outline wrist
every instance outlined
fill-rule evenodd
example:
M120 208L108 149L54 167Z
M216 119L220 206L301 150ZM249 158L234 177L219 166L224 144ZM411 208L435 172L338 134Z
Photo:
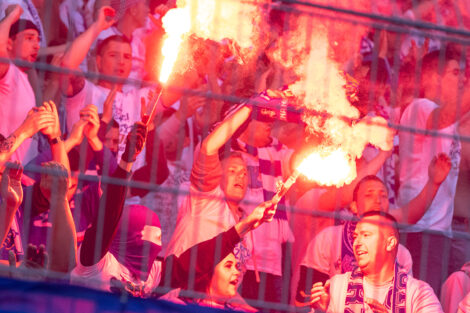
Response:
M96 136L95 137L89 138L88 139L90 145L93 151L101 151L103 148L103 144L100 139Z
M62 139L60 135L56 136L49 136L48 140L50 145L55 145L63 141L62 140Z

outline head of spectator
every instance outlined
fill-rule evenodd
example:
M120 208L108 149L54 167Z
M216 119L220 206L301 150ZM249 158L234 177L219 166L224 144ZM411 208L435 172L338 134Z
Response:
M420 89L421 96L437 103L455 103L460 90L465 82L464 73L459 64L459 53L455 50L449 47L444 50L439 50L433 51L427 54L422 58L421 79Z
M121 36L114 35L105 39L98 44L96 52L96 62L98 70L101 74L122 78L127 78L131 72L132 62L132 51L130 41ZM100 84L110 85L113 83L106 81L100 81Z
M130 35L136 29L144 26L147 19L147 17L150 12L148 0L111 0L110 5L116 12L116 18L118 21L118 28L122 28L121 31L125 34L129 33Z
M353 200L350 206L351 211L359 216L371 211L379 211L388 213L389 207L388 191L385 185L381 179L374 175L368 175L359 181L355 187L353 194Z
M358 223L354 232L354 241L353 248L355 257L358 265L362 272L366 277L369 275L376 275L381 273L384 275L393 275L394 266L399 244L399 235L397 223L395 218L389 214L381 211L369 211L363 215Z
M37 58L40 45L39 31L36 25L30 21L24 19L20 19L11 26L9 34L9 38L7 48L10 58L15 59L19 59L25 61L31 62L35 62Z
M221 188L224 193L226 197L228 202L239 203L243 200L248 186L248 173L246 164L243 158L241 153L237 152L233 152L222 160L222 171Z
M98 133L98 138L102 141L104 146L105 146L115 155L117 155L119 143L119 124L113 119L108 123L104 123L102 120L100 123L100 127Z

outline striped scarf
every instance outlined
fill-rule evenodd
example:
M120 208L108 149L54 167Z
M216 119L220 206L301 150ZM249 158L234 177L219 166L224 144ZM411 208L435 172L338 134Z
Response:
M358 222L348 221L344 223L343 228L341 244L341 273L345 273L353 270L357 265L354 254L353 249L353 234Z
M400 271L398 264L395 264L395 270L393 284L390 288L383 304L391 313L406 313L406 287L408 276L404 271ZM360 269L357 266L352 272L348 283L348 287L345 302L345 313L365 312L364 303L363 275Z
M238 143L240 147L245 149L246 153L258 161L258 165L250 165L249 163L247 167L249 176L249 188L254 189L262 188L264 201L271 200L276 193L276 183L283 180L281 157L284 155L280 153L283 149L288 149L275 138L273 138L271 144L265 147L256 148L239 140ZM284 196L279 203L276 211L275 218L287 220L287 215L285 206L286 204Z

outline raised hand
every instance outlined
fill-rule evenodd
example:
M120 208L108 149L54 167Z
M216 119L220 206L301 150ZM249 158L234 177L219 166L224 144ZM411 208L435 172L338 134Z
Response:
M22 132L28 139L41 130L48 128L54 125L55 121L54 115L50 112L44 110L40 110L35 107L30 110L27 115L21 126Z
M262 224L264 223L271 222L273 219L276 212L277 206L277 204L273 206L273 202L271 200L263 203L257 206L247 218L249 221L253 223L252 225L252 229L254 229L258 227Z
M40 185L40 189L43 194L47 199L51 200L51 197L54 197L58 199L63 199L66 197L68 190L68 182L69 178L67 170L63 165L59 163L54 161L42 163L43 172L41 176Z
M21 180L23 168L18 160L14 163L8 163L2 175L0 185L0 192L2 199L6 202L9 207L17 208L21 203L23 199L23 192L21 184Z
M451 161L448 155L444 153L439 154L433 158L429 165L428 170L429 179L434 183L438 185L440 185L446 178L452 166Z
M125 150L122 156L122 160L128 163L133 163L144 148L147 135L147 127L141 122L136 122L134 125L132 130L128 133L126 141L126 145Z
M71 131L67 140L70 141L73 146L79 145L83 141L84 135L84 129L85 127L88 123L89 122L83 119L81 119L74 124L73 125Z
M24 266L28 268L39 269L43 269L47 267L48 259L48 255L46 251L45 246L41 244L39 247L36 246L32 244L28 244L25 259L22 264Z
M52 101L47 101L49 102L44 102L42 106L39 109L40 112L48 112L52 115L53 123L49 126L42 129L41 128L41 132L49 138L49 140L56 138L61 136L61 133L59 120L56 106L54 102Z
M310 299L310 303L311 307L315 309L319 309L323 311L326 311L328 306L330 297L329 295L329 291L330 281L328 280L325 284L324 286L322 282L318 282L314 284L313 285L311 289Z
M80 111L80 118L88 122L86 125L84 129L84 135L89 139L93 139L97 138L100 125L100 122L98 114L98 110L96 106L92 104L90 104Z
M100 30L104 30L112 26L117 21L115 18L116 13L114 9L112 7L108 6L104 6L100 8L98 15L97 22L96 20L97 25Z
M20 17L22 15L23 11L22 7L18 4L16 5L9 5L5 10L5 19L8 19L12 24L16 22Z

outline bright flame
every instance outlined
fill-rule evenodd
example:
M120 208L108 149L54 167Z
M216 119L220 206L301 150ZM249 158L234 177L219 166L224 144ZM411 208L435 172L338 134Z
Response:
M181 44L183 43L185 36L190 30L191 26L189 12L187 9L173 9L168 11L166 15L161 20L166 32L166 38L163 44L162 49L163 62L161 67L159 79L160 83L166 83L172 71L179 54Z
M352 160L348 153L339 148L334 150L328 149L321 151L314 152L305 158L297 168L298 171L309 179L325 186L336 186L340 187L344 184L349 184L356 176L356 169L355 160Z
M356 159L361 157L366 144L370 143L383 150L390 150L393 145L393 132L387 127L384 119L379 117L367 118L358 121L360 114L356 107L352 106L347 96L345 88L348 84L346 77L340 70L339 65L332 59L329 41L329 32L323 26L315 26L314 32L308 26L312 25L309 21L311 17L300 17L296 21L298 26L287 33L270 53L270 57L297 76L297 80L289 86L289 90L294 94L297 101L305 110L302 119L306 124L306 133L311 136L320 138L322 147L312 154L299 169L310 179L322 185L331 185L340 186L351 182L356 176Z

